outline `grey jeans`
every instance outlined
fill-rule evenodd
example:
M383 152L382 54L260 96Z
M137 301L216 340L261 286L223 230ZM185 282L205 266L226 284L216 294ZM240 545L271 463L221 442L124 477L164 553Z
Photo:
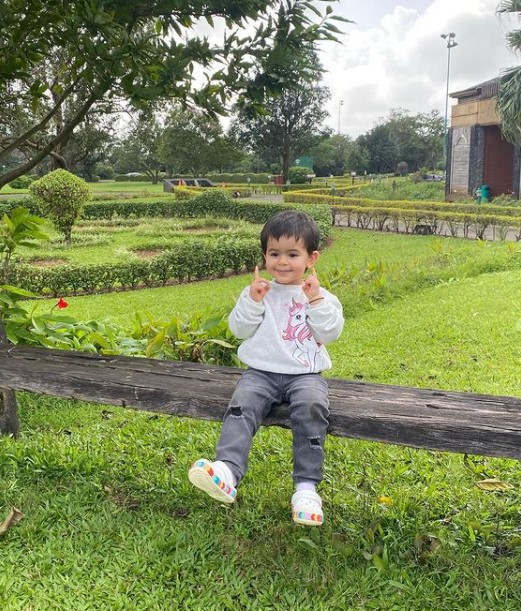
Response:
M303 480L318 482L322 481L322 470L324 458L324 443L328 426L329 406L328 386L326 380L319 374L286 375L267 372L249 368L242 375L237 384L224 417L221 434L217 447L217 459L227 464L239 482L246 474L249 454L254 436L273 405L289 403L291 427L293 436L293 480L297 483Z

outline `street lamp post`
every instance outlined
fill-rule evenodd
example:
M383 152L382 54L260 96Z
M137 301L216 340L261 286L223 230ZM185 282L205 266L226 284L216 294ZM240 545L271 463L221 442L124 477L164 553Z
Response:
M340 128L341 112L341 108L345 102L342 100L339 101L338 116L338 128L337 133L339 136L340 132Z
M444 136L443 159L446 172L448 136L448 111L449 89L450 63L451 49L459 44L454 40L456 35L453 31L446 34L441 34L441 37L446 40L447 52L447 62L445 106L444 129Z

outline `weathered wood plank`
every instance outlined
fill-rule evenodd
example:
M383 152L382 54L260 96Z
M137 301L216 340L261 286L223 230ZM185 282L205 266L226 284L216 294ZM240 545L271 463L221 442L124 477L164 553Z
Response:
M72 352L0 345L0 388L8 388L174 415L209 420L221 420L241 370L233 368L125 357L105 357ZM331 378L329 382L331 398L330 434L436 450L516 458L521 458L521 398L472 394L365 383ZM266 424L289 427L289 418L285 405L274 408Z

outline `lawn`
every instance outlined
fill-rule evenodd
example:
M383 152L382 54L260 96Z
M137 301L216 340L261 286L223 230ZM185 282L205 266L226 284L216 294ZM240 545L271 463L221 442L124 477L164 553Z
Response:
M289 516L291 457L290 433L276 428L261 429L252 451L249 474L241 487L238 503L230 508L217 504L191 488L186 477L187 466L199 455L213 456L219 425L21 394L22 434L20 440L0 439L0 518L14 505L24 512L24 519L0 538L0 604L5 611L63 609L328 610L391 610L520 609L521 603L520 469L517 461L447 454L337 438L327 439L326 477L321 489L325 504L326 524L317 531L295 526ZM385 383L521 396L518 371L521 364L521 249L514 245L338 229L316 268L324 281L331 282L345 307L346 325L341 339L330 347L335 376ZM69 312L78 317L108 317L124 325L133 311L148 311L158 319L202 309L230 308L249 275L193 284L69 299ZM475 483L493 476L513 486L501 492L482 491ZM50 307L53 301L42 301L40 308Z
M412 177L387 177L385 178L377 178L360 186L358 189L349 189L345 194L349 197L360 197L377 200L421 200L444 201L445 197L445 182L431 182L425 181L419 182L415 182Z

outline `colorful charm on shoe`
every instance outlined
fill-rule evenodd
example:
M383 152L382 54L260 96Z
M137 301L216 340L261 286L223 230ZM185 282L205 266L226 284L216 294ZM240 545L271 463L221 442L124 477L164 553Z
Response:
M322 509L322 501L320 496L314 491L299 491L294 494L291 501L292 509L292 517L294 522L301 525L314 526L319 526L323 524L324 519Z
M219 501L226 503L233 503L236 499L236 488L228 484L215 473L211 463L205 459L198 459L189 470L188 477L191 483L196 487L205 492L211 497Z

